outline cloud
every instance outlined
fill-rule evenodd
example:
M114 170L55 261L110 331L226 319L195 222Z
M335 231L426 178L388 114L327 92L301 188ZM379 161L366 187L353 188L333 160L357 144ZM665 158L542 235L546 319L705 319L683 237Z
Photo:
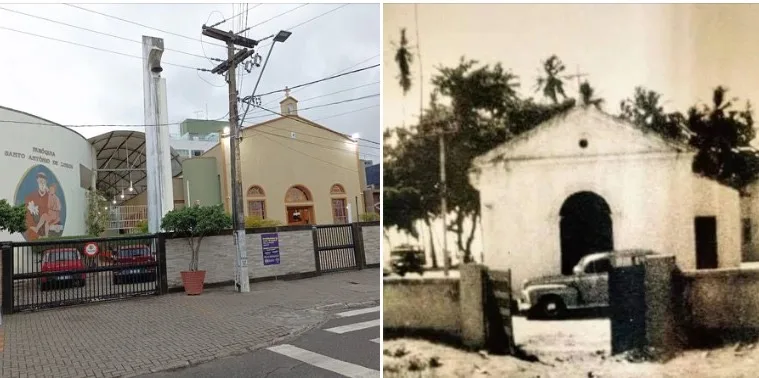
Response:
M238 3L233 9L232 4L87 4L80 7L167 31L162 32L61 4L32 5L4 4L1 7L118 36L129 40L115 38L0 9L3 27L135 56L130 57L0 29L4 60L0 60L0 79L4 90L0 92L0 105L20 110L63 124L143 124L141 41L143 35L164 38L163 75L167 81L169 121L178 123L187 118L220 118L228 112L228 93L223 76L198 71L193 68L212 68L219 62L212 62L203 56L226 59L226 51L221 42L201 35L201 26L205 23L212 24L244 11ZM354 69L380 63L380 17L378 4L350 4L322 16L326 12L338 8L340 4L250 4L246 22L245 13L217 27L236 31L262 22L247 33L250 38L261 39L282 29L294 32L286 42L275 46L257 92L264 93L330 76L349 68ZM300 116L313 120L330 117L319 123L343 133L360 133L362 138L380 141L379 97L299 111ZM293 96L302 101L301 108L326 104L379 93L379 69L375 68L293 91ZM240 97L250 95L259 73L260 67L241 77ZM76 129L85 136L91 137L117 128L92 127ZM262 98L269 109L277 110L283 93ZM361 143L375 148L361 148L366 157L378 161L379 151L377 144ZM251 110L252 121L259 122L273 117L263 110ZM257 52L265 58L268 46ZM364 109L340 116L329 116ZM172 126L172 132L178 132L178 126ZM306 24L291 28L312 18Z

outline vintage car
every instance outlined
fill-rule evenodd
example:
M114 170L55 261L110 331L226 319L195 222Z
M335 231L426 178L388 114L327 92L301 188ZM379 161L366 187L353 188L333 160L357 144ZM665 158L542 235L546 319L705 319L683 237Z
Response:
M396 248L391 251L391 263L392 271L403 277L406 273L415 272L422 275L424 270L424 266L426 258L423 250L409 245L403 245Z
M608 274L612 266L611 258L613 254L617 258L623 257L633 259L642 258L655 252L644 250L624 250L626 251L603 252L595 253L584 256L573 269L573 275L546 276L527 280L522 284L522 290L518 300L518 308L520 312L526 313L529 317L556 318L562 317L570 310L597 308L604 308L609 306Z

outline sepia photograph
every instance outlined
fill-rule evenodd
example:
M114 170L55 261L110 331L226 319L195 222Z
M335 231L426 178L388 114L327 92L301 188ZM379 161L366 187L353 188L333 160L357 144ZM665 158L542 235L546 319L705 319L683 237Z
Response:
M383 4L383 251L383 377L753 377L759 362L759 155L753 107L759 99L759 24L759 6L747 4Z

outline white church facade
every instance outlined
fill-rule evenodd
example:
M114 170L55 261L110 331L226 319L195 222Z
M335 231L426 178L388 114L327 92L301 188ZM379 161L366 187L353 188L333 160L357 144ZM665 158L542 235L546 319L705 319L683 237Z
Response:
M753 206L742 203L738 190L692 173L692 162L696 151L687 145L671 142L654 133L618 119L591 107L578 106L497 147L474 160L469 180L480 193L482 221L483 263L494 269L511 269L513 286L518 286L525 279L543 275L568 274L581 257L591 252L631 249L649 249L662 254L674 255L680 268L686 270L738 267L742 261L742 214Z

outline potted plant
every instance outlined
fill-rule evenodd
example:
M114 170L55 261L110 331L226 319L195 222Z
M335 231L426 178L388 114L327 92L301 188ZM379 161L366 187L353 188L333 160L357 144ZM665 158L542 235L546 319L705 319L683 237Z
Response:
M197 295L202 293L203 289L206 271L198 269L199 251L202 240L206 236L217 234L223 230L231 228L232 224L231 216L227 215L221 205L211 206L204 206L195 205L172 210L165 215L162 221L161 228L171 232L186 239L190 247L191 255L189 270L180 272L185 291L189 295Z

